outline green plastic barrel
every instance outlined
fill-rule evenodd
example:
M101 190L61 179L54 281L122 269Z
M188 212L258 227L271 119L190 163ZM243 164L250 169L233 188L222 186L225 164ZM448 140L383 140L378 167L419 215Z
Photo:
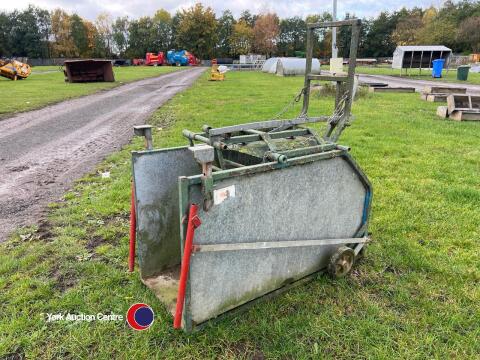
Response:
M470 67L471 66L465 65L461 65L463 66L459 66L457 70L457 80L465 81L468 79L468 75Z

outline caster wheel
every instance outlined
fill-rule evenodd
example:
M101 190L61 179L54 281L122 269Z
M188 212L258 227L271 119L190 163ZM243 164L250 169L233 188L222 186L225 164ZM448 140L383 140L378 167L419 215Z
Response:
M355 257L354 250L346 246L341 246L332 256L329 263L328 267L328 271L329 275L333 278L341 278L347 275L350 271L354 263Z

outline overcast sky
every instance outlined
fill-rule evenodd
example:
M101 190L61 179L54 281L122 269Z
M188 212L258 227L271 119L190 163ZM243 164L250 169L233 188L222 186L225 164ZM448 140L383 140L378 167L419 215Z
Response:
M101 12L106 11L115 16L128 16L132 18L153 14L158 8L163 8L173 13L177 10L192 5L199 1L169 0L155 1L147 0L40 0L0 0L0 10L24 9L30 2L45 9L53 9L59 6L71 13L75 12L85 18L92 20ZM259 0L224 0L220 1L204 0L203 4L212 7L219 16L224 9L230 9L237 17L243 10L247 9L254 13L258 13L266 11L275 11L281 18L299 15L303 17L309 14L332 10L332 0L303 0L299 1L287 0L273 0L269 1ZM354 13L357 17L373 16L384 10L393 11L404 6L411 7L417 6L426 7L432 5L439 6L443 0L400 0L338 0L338 12L340 18L347 12Z

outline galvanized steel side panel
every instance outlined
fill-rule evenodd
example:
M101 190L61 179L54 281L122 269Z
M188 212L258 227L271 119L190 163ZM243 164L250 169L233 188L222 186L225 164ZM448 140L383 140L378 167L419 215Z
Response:
M156 274L168 267L180 263L179 220L178 197L178 177L193 175L200 173L199 167L187 147L165 149L132 153L133 173L135 188L137 231L137 253L142 277L146 278Z
M366 190L357 173L343 157L336 158L308 163L303 165L292 166L279 170L263 172L251 175L229 178L215 183L215 191L231 186L235 186L235 197L230 197L218 205L214 206L207 212L200 210L199 215L203 223L195 232L195 244L202 244L288 240L306 240L344 238L353 237L361 222ZM194 194L199 194L201 186L192 187ZM199 198L193 200L199 202Z
M275 241L312 240L354 237L364 221L363 215L367 191L358 173L343 156L280 169L230 178L215 182L215 191L227 188L235 192L206 212L198 212L203 224L195 232L194 244L216 244ZM276 289L287 283L300 279L325 267L329 258L339 245L273 249L203 252L195 253L191 259L189 313L194 323L200 323ZM190 202L201 202L201 186L193 185L190 189Z
M338 245L325 246L248 250L225 252L197 253L192 256L190 269L191 289L191 310L193 323L201 323L292 282L296 281L325 267Z

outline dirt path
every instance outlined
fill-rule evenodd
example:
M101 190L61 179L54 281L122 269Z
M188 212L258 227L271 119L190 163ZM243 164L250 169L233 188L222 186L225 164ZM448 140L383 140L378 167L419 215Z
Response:
M159 77L142 80L121 86L111 90L67 101L38 110L28 112L0 121L0 242L6 239L9 233L17 227L35 223L41 216L47 204L57 199L71 186L73 181L89 171L108 154L118 149L132 138L134 125L143 124L156 109L177 93L187 88L200 76L204 69L200 68L193 68L163 75Z
M447 82L426 80L410 79L407 77L396 77L385 75L372 75L360 74L359 81L366 83L381 82L386 83L390 86L395 87L414 87L417 91L421 91L425 86L441 86L460 87L467 88L467 93L472 94L480 94L480 85L471 84L467 83L457 83Z

